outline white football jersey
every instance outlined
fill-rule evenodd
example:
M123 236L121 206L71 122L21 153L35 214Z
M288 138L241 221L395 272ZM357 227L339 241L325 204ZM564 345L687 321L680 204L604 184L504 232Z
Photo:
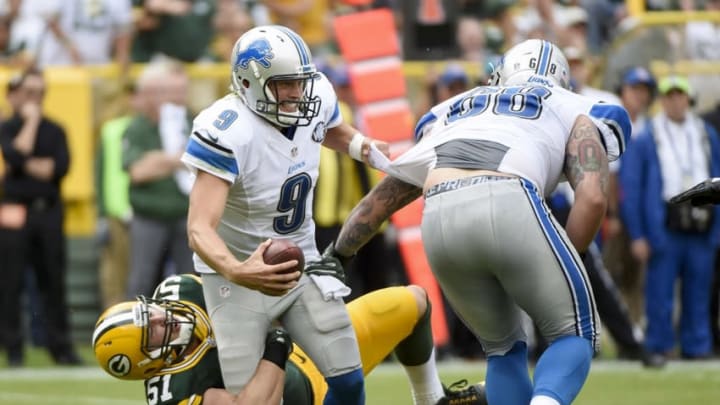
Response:
M275 127L247 107L239 96L231 94L217 101L198 115L194 120L192 133L182 160L193 171L202 170L226 180L232 184L218 231L232 253L240 260L246 260L260 243L269 238L289 238L301 247L307 261L319 258L314 236L315 227L312 214L313 192L319 172L320 150L327 129L340 125L342 121L333 87L324 75L320 75L314 84L315 92L321 99L320 111L309 126L289 128L295 133L290 140ZM213 272L196 254L194 255L195 267L198 272Z
M418 121L415 132L418 143L391 163L391 174L417 186L422 187L429 170L435 167L437 162L437 147L449 141L461 139L483 141L496 148L488 152L497 161L491 170L517 175L535 183L544 194L552 192L562 177L566 146L573 125L578 116L585 115L591 118L597 126L610 160L616 160L624 150L626 140L630 137L631 126L628 114L623 107L594 100L555 86L530 83L524 86L494 87L490 86L474 88L435 106Z

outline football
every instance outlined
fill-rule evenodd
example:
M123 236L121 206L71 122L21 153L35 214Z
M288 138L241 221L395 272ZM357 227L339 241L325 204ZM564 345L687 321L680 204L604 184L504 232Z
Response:
M269 247L264 251L263 259L266 264L277 264L289 261L290 260L298 260L298 265L285 271L287 273L291 273L295 271L303 272L305 261L303 251L292 240L286 239L273 239L273 240Z

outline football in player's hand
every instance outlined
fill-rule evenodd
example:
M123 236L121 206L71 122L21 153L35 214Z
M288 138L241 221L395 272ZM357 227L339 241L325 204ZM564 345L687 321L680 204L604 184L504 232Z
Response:
M263 255L263 259L266 264L278 264L293 260L297 260L299 264L295 267L293 267L283 272L287 273L291 273L295 271L303 271L305 264L304 255L299 246L289 239L273 239L271 244L265 251Z

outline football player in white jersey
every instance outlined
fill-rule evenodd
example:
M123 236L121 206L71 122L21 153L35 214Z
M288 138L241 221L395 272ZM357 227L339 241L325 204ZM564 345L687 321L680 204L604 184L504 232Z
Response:
M202 274L205 299L216 335L223 378L230 392L239 392L251 378L262 355L265 332L278 319L317 365L330 387L324 404L359 404L364 402L364 384L357 341L342 299L325 297L311 279L300 272L287 272L298 263L292 261L275 265L266 265L261 258L271 238L289 238L302 248L309 270L320 257L315 243L312 213L313 191L317 179L321 144L363 161L372 140L342 121L333 87L325 76L317 72L306 44L296 33L283 26L260 26L247 31L236 41L232 56L232 92L203 111L195 118L191 136L182 159L196 174L188 215L188 236L194 254L195 270ZM344 278L339 264L334 270L325 266L317 272ZM373 141L387 154L387 143Z
M630 134L629 114L620 106L597 102L569 91L568 63L561 51L553 44L540 40L528 40L510 49L492 75L489 86L475 88L433 107L416 125L417 144L388 165L388 175L353 209L331 251L339 259L353 255L393 212L424 194L425 202L421 227L423 242L430 265L450 303L479 338L488 356L486 384L488 402L499 404L565 405L572 402L585 382L597 344L600 327L592 291L578 252L585 252L605 215L609 161L619 157ZM538 361L532 382L528 373L526 336L521 323L521 309L528 313L550 345ZM575 200L564 230L552 216L544 199L564 179L575 190Z

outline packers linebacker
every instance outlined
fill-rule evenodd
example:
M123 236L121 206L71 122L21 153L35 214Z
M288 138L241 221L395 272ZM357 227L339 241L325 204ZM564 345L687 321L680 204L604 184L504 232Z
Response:
M313 363L281 328L272 328L266 335L264 356L249 384L238 394L226 390L223 382L211 325L205 309L201 279L192 274L170 276L159 284L151 298L140 296L136 300L117 304L104 311L98 319L93 335L93 349L100 366L111 376L126 380L144 380L147 403L151 405L191 405L281 403L300 405L321 405L328 385ZM348 304L348 310L359 342L364 374L370 373L374 367L393 352L408 374L415 404L486 404L483 383L469 385L464 380L447 388L440 382L435 366L432 334L430 326L430 307L425 291L417 285L390 287L366 294Z

